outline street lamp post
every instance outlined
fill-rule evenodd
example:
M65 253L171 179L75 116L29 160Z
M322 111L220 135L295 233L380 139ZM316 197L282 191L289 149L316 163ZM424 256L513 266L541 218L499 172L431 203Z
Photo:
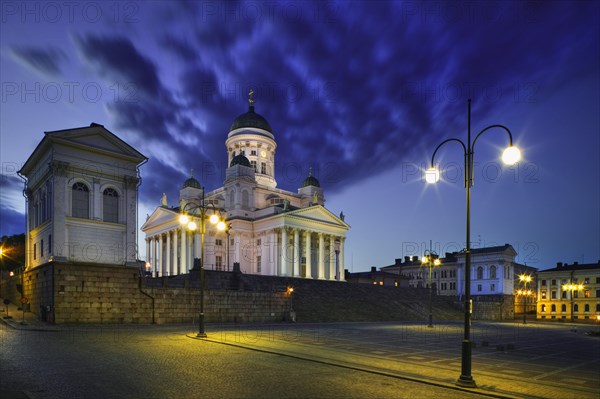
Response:
M428 328L433 328L433 324L432 322L433 318L432 313L432 271L433 267L438 267L442 264L437 253L430 250L426 250L422 259L422 265L428 265L429 271L429 307Z
M571 296L570 294L571 321L574 322L574 293L585 288L583 284L577 284L572 282L561 286L564 291L570 291Z
M513 145L512 135L509 129L502 125L490 125L479 132L471 144L471 98L468 101L468 118L467 141L466 145L461 139L453 138L447 139L438 145L432 155L430 168L425 172L425 178L428 183L434 183L438 181L440 177L440 172L435 166L435 156L438 150L445 144L451 141L455 141L462 146L464 153L464 183L466 191L466 239L465 262L465 284L464 319L464 334L462 344L461 374L455 385L466 387L476 387L476 383L471 374L471 359L472 343L470 339L471 309L470 286L471 258L470 235L470 190L473 184L474 154L474 147L479 137L485 132L493 128L499 128L505 131L509 137L509 146L504 151L502 157L503 162L507 164L514 164L520 160L520 152L518 148Z
M517 295L519 295L523 297L523 324L526 324L526 309L527 297L533 293L529 290L527 290L527 284L531 282L533 280L532 279L531 275L524 274L520 274L522 275L519 275L519 281L523 284L524 288L523 290L519 290L517 291Z
M195 231L198 226L193 220L195 214L199 216L200 222L201 244L201 249L200 268L199 272L200 278L200 306L197 338L206 338L207 336L205 329L204 316L204 293L205 289L204 262L205 243L206 221L207 217L211 224L216 225L218 230L222 231L226 229L226 224L218 214L219 210L215 208L213 204L205 204L204 191L202 187L202 199L200 204L190 202L185 205L181 211L179 222L191 231ZM209 211L212 211L212 215L208 216ZM198 210L199 214L194 213Z

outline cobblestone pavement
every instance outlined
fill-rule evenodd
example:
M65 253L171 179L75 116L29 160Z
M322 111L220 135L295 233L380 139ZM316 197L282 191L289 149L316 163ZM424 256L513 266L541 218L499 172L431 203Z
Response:
M46 326L33 320L23 327L13 320L11 327L0 322L0 398L118 398L123 397L170 398L472 398L492 397L545 398L600 398L600 338L584 335L591 327L557 324L473 323L473 375L479 387L473 390L459 390L453 385L460 372L460 348L463 326L459 323L438 324L432 329L413 323L339 323L333 324L207 325L208 340L193 339L195 326L187 325L167 326L144 325Z

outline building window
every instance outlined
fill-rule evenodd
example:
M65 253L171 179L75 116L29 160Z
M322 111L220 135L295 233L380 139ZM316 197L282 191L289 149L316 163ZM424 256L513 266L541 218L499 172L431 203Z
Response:
M542 291L541 294L541 299L546 299L546 291Z
M564 312L562 313L566 312L566 305L564 304L562 305L561 306L561 312Z
M42 238L40 245L40 257L43 257L44 255L44 242Z
M257 151L255 150L251 150L251 154L252 156L256 156L257 155Z
M481 266L477 268L477 279L479 280L483 279L483 266L482 268Z
M587 276L584 280L584 284L589 284L590 282L590 280Z
M491 284L490 289L491 292L495 292L495 284Z
M600 289L596 289L596 298L600 298Z
M586 298L590 298L591 295L590 290L586 289L584 292L584 297Z
M596 312L600 312L600 304L596 304Z
M546 286L546 280L544 279L542 280L541 281L541 286Z
M89 218L89 189L84 183L78 182L72 186L72 216L82 218Z
M479 284L477 286L477 291L480 292L482 291L482 286L483 285Z
M48 253L51 254L52 252L52 234L49 234L48 239Z
M118 195L117 191L112 188L106 188L103 193L103 221L108 222L118 223Z
M37 244L34 243L33 250L33 259L36 260Z
M551 306L551 312L556 312L556 305L554 304L552 305Z
M251 160L250 162L252 167L253 168L256 173L257 171L257 162L255 160Z
M562 299L566 299L567 297L567 293L566 291L562 291L561 297Z
M556 291L552 290L554 291L551 291L551 299L557 299Z
M222 257L223 256L217 255L215 258L215 267L217 271L221 271L223 266Z
M491 266L490 269L490 278L492 279L496 279L496 268L495 266Z
M259 256L261 255L257 256L257 273L261 273L261 256Z
M579 308L578 304L575 304L573 307L573 312L576 313L574 312L579 312Z
M259 248L261 245L261 240L260 238L256 240L256 244Z
M267 174L266 165L266 163L262 162L261 165L261 174Z
M215 241L215 245L218 246L222 246L223 242L222 244L222 239L216 239Z
M541 312L546 312L546 306L547 305L543 304L541 306Z
M584 312L586 312L586 313L590 311L590 307L589 304L585 304L584 307Z
M579 297L578 292L576 289L574 292L573 290L573 298L577 298Z
M556 284L556 279L552 279L551 283L554 287Z

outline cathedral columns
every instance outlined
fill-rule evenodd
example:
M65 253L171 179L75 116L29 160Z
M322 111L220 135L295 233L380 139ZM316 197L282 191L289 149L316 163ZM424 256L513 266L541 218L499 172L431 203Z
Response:
M284 276L288 276L287 258L288 246L288 241L287 232L286 228L281 228L281 242L280 265L280 274L278 275Z
M322 233L318 233L319 240L318 257L318 273L317 278L320 279L325 279L325 274L324 276L325 268L325 264L324 260L325 254L325 247L324 234Z
M340 246L338 258L338 272L337 277L338 281L345 281L345 276L344 255L344 247L345 237L341 237L339 238L340 242Z
M311 234L313 234L309 231L305 231L304 233L306 237L304 253L305 253L306 264L305 266L306 272L304 277L307 278L312 278L312 255Z
M158 256L157 261L158 259L157 265L159 278L160 277L164 275L163 264L163 237L161 233L158 238Z
M299 229L295 229L293 230L294 234L294 245L293 249L294 253L293 258L293 276L296 277L300 277L300 240L299 233L300 235Z
M329 273L328 280L335 280L336 278L336 273L335 275L336 269L336 264L335 243L335 237L332 235L330 235L329 244Z
M180 230L176 229L173 232L173 260L172 265L173 275L175 275L179 274L178 265L178 231Z
M156 255L156 239L157 238L153 237L150 239L151 251L151 265L154 276L158 276L157 260Z
M181 228L181 257L180 274L184 274L188 272L187 259L187 238L186 240L187 233L185 228Z
M152 265L151 262L151 242L151 238L146 237L145 239L146 245L146 259L147 265ZM147 271L147 268L146 269Z
M171 241L170 237L171 235L171 231L167 232L166 241L166 271L167 275L171 276L174 275L173 268L172 270L171 255Z

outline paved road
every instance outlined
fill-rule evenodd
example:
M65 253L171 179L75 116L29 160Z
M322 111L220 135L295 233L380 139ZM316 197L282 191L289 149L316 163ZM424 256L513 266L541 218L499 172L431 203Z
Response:
M51 331L19 330L0 324L0 389L2 398L120 398L125 397L164 398L479 398L487 397L582 398L600 398L600 338L585 336L581 327L575 332L568 325L475 323L473 327L474 339L477 345L473 352L473 374L480 388L473 391L456 390L453 383L459 375L461 324L443 324L430 329L418 324L396 323L345 323L340 324L208 325L209 340L190 339L186 334L193 336L193 326L93 326L61 327Z

